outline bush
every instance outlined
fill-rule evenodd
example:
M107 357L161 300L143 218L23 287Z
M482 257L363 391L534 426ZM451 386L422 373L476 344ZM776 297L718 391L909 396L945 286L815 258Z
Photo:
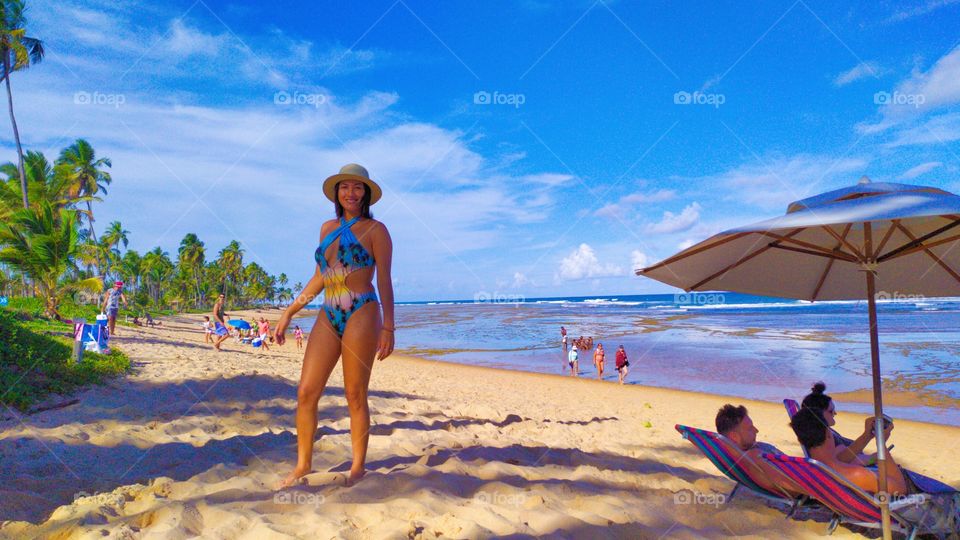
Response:
M127 371L130 366L129 358L115 348L110 354L85 353L83 361L77 364L72 361L72 339L52 336L36 327L52 321L36 319L25 325L25 321L34 315L26 304L23 312L0 311L0 402L25 410L50 394L64 394L85 385L101 382L107 378Z

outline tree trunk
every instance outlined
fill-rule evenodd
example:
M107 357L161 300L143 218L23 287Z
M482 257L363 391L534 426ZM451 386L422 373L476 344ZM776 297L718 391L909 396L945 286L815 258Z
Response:
M92 203L88 200L86 204L88 208L88 220L90 236L93 241L98 268L98 276L102 278L105 277L103 265L100 257L99 246L97 242L93 225Z
M23 153L17 125L14 114L11 85L10 80L11 71L10 66L10 50L3 52L3 62L6 88L8 96L8 107L18 154L18 171L20 178L23 205L25 209L29 208L26 177L25 177Z

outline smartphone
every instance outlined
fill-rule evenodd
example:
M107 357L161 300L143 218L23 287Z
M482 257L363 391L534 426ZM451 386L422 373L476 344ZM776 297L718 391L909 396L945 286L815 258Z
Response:
M893 425L893 419L885 414L882 415L883 427L885 431L889 426Z

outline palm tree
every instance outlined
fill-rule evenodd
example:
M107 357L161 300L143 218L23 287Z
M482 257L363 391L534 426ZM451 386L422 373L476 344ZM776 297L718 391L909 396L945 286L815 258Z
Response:
M101 191L106 194L106 186L112 182L111 175L103 169L112 166L111 160L107 158L97 159L93 148L85 139L77 139L73 144L62 151L57 161L57 167L72 183L72 194L76 197L84 196L93 198ZM93 226L94 217L90 198L86 202L89 228L89 235L96 243L96 238ZM103 267L98 259L98 266Z
M234 240L219 252L218 257L217 264L223 271L223 281L221 291L226 293L228 283L232 280L235 287L239 290L239 286L242 282L243 260L243 251L238 241Z
M102 289L102 281L98 278L77 279L76 260L80 247L78 237L75 210L57 209L45 200L34 207L19 210L6 221L0 224L0 262L19 271L32 280L35 294L44 298L45 312L50 317L61 319L57 309L64 296L79 290L98 292Z
M24 170L24 156L13 108L13 102L10 78L12 72L24 69L41 61L44 55L43 43L38 39L26 36L25 23L25 7L22 0L0 0L0 55L2 55L2 70L0 78L5 79L6 88L8 97L8 107L18 154L18 165L21 187L23 209L29 209L27 182Z
M195 306L199 308L203 300L202 282L203 278L203 269L205 261L205 247L203 242L199 240L198 236L193 233L188 233L182 240L178 249L179 259L179 263L182 269L189 273L196 288L196 299Z
M133 297L137 295L143 272L143 265L142 258L136 250L127 250L124 254L119 264L119 275L123 277L126 281L130 283L133 289Z
M163 251L161 247L156 247L144 255L142 262L143 269L147 282L148 291L152 293L153 300L155 304L160 304L163 296L163 291L162 284L173 274L174 266L167 252Z
M122 225L119 221L112 221L104 233L102 240L110 247L116 250L122 242L125 249L128 245L129 241L128 235L131 233L124 229Z
M77 203L100 199L84 195L78 197L71 191L71 180L65 176L63 170L55 169L41 152L28 151L24 160L28 197L36 203L47 201L55 208L74 208ZM0 179L0 218L4 219L13 212L21 208L21 204L23 192L19 180L20 171L17 165L8 162L0 166L0 174L6 177ZM87 211L81 210L77 219Z

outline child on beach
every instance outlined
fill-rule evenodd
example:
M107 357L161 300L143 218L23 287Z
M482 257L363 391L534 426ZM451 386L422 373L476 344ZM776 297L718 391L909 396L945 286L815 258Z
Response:
M204 331L204 343L213 343L213 337L214 327L211 321L209 316L204 316L204 321L202 327Z
M294 336L296 340L298 351L302 349L303 345L303 332L301 328L297 325L294 330Z

